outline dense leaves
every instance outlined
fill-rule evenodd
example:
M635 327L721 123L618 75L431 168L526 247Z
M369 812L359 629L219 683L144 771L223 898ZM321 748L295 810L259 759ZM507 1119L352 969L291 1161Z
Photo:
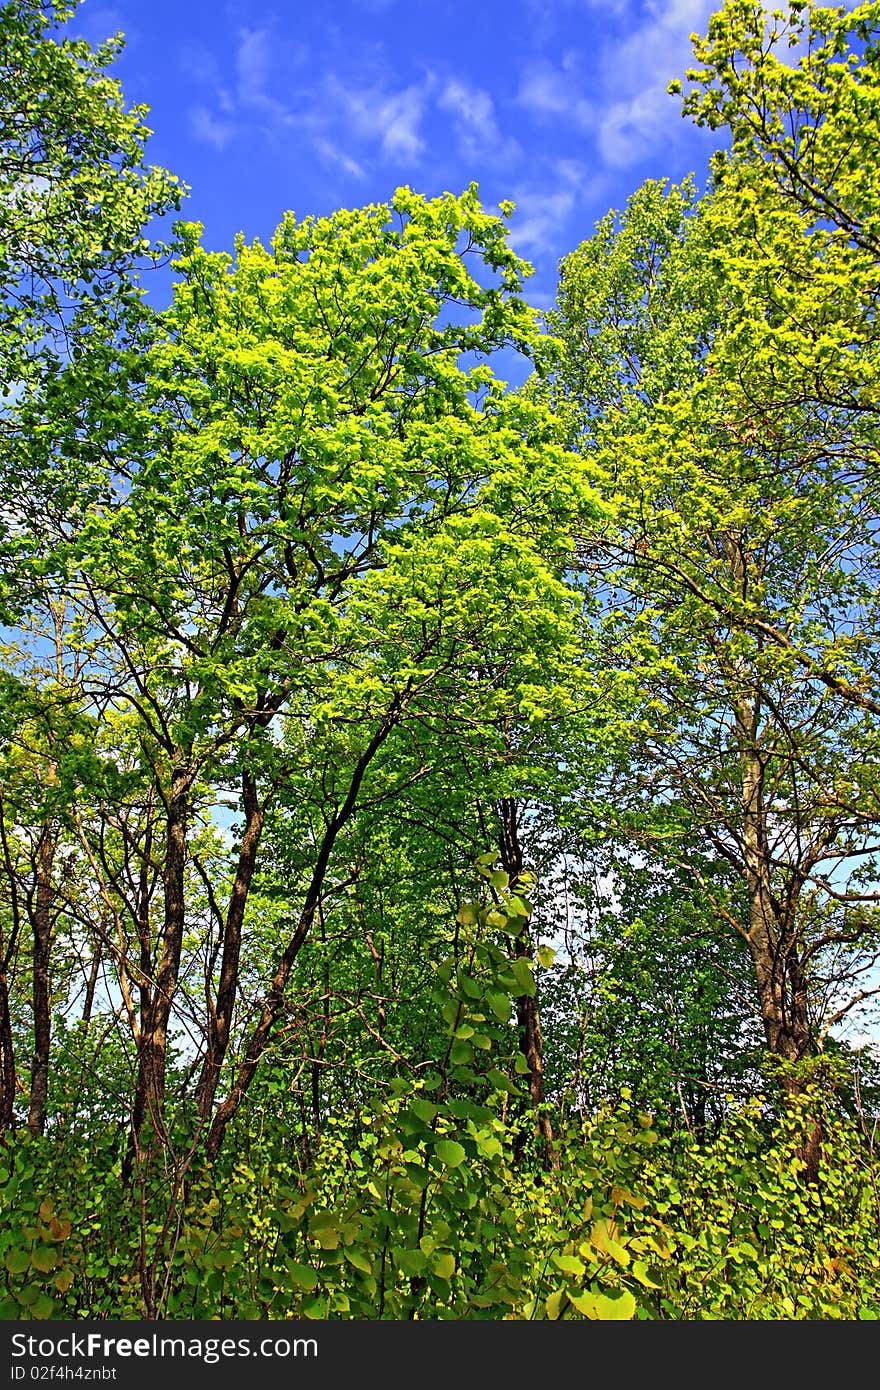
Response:
M876 538L877 42L878 6L847 12L794 4L786 16L730 0L697 40L684 111L731 137L706 190L649 181L561 263L558 305L543 323L524 296L529 269L474 186L433 199L402 187L385 203L282 222L272 239L211 253L194 223L154 236L182 190L144 162L145 110L126 111L108 68L117 50L65 39L66 6L14 0L0 8L0 363L3 373L0 732L0 1312L6 1318L876 1319L878 1077L867 1030L878 962L878 556ZM173 285L165 308L147 306L148 272L168 254ZM508 353L532 365L526 386L512 392L495 371Z

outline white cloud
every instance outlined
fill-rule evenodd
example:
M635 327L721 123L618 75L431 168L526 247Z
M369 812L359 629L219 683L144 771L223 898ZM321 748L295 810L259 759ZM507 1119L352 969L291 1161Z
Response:
M516 140L502 138L496 121L494 104L490 95L483 89L469 86L458 80L450 80L438 98L438 107L452 115L460 152L468 159L490 159L496 162L508 162L520 153Z
M457 80L449 81L438 99L438 104L441 108L452 112L483 141L488 143L499 138L494 115L494 105L490 96L485 90L469 87Z
M270 56L267 31L263 29L244 29L239 32L239 41L236 57L236 68L239 98L246 104L260 104L265 98L265 92L270 70Z
M213 114L206 106L199 104L189 110L189 122L192 133L196 139L213 146L216 150L222 151L238 131L235 123Z
M570 248L570 223L585 205L604 203L610 192L608 175L579 160L565 158L554 161L549 167L547 183L540 185L532 183L513 189L512 198L516 206L510 222L510 238L518 253L539 256L552 256Z
M350 156L333 141L321 135L314 137L314 147L317 154L325 164L339 168L345 173L356 178L362 178L366 176L366 171L361 164Z
M381 148L386 157L407 159L417 162L424 148L424 142L418 132L424 109L424 98L416 87L408 87L403 91L389 98L379 106L377 113L377 126L381 134Z
M600 156L611 167L624 168L634 164L666 143L684 135L680 98L669 96L666 87L672 78L683 73L692 59L691 32L702 30L716 6L715 0L647 0L645 17L640 25L634 23L626 36L604 55L604 86L609 95L616 90L621 95L606 105L598 122L597 141Z
M397 92L389 92L380 87L362 88L347 86L331 73L325 84L326 100L323 104L328 121L341 114L350 134L359 139L376 143L383 157L417 163L426 147L420 132L430 81L419 86L411 85Z
M95 47L120 32L124 33L126 44L130 46L136 32L120 8L109 6L92 9L87 6L76 14L71 30L76 36L84 38L91 46Z
M184 44L179 51L179 64L189 79L204 90L204 98L188 112L190 128L195 137L221 151L238 131L253 127L256 117L263 133L283 131L295 125L305 126L309 122L271 92L277 69L289 74L307 60L307 51L302 45L276 44L269 28L245 28L239 29L234 55L234 77L231 85L222 85L220 65L215 55L201 45Z
M581 128L588 128L595 120L594 104L584 96L580 79L577 73L577 56L569 53L564 55L559 67L545 61L528 68L521 78L517 99L518 103L540 119L558 117Z
M269 85L273 64L273 51L271 37L268 30L243 28L239 33L239 40L236 56L236 97L241 106L258 111L267 116L277 125L288 124L289 113L285 104L269 94Z
M665 87L669 80L680 74L692 60L690 33L703 29L712 13L718 8L716 0L647 0L644 19L641 24L633 22L627 27L627 32L607 48L605 55L605 67L609 85L622 83L632 97L640 90L653 87Z
M667 135L672 119L680 119L678 108L674 105L663 85L643 89L627 101L613 103L602 115L597 135L599 153L605 163L614 168L626 168L638 162L655 148Z
M215 56L201 43L185 42L178 48L177 55L178 66L189 82L200 86L214 88L220 84L220 68Z
M510 221L510 241L519 253L550 254L559 241L576 201L575 192L570 188L558 188L554 190L528 189L514 190L513 200L517 207Z
M597 185L600 181L583 161L567 158L556 160L555 171L563 182L593 197L597 190Z
M691 33L703 30L718 0L625 0L609 6L599 0L580 0L585 7L600 10L610 20L606 33L598 29L596 53L569 48L553 63L546 60L530 64L522 73L517 101L538 120L563 123L594 135L600 158L608 168L625 168L684 135L680 99L667 95L668 81L683 72L692 60Z

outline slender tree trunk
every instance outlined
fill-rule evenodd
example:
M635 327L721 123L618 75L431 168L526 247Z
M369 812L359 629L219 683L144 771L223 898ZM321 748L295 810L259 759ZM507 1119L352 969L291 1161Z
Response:
M328 822L320 844L302 909L294 932L273 975L245 1053L230 1091L216 1110L206 1144L206 1158L212 1162L219 1152L228 1126L237 1113L253 1080L277 1019L281 1012L287 985L295 961L312 928L322 897L334 847L339 834L353 815L364 776L377 753L398 721L402 702L401 697L396 696L386 717L378 727L354 768L346 796L336 815Z
M742 776L742 840L749 913L747 938L754 969L765 1036L769 1052L787 1062L797 1062L809 1054L812 1040L807 1007L807 992L793 928L794 903L783 902L774 894L772 880L772 847L769 839L764 794L764 763L755 746L758 706L757 700L739 702L737 716Z
M554 1142L552 1123L546 1109L542 1037L537 996L522 995L517 1001L517 1009L520 1049L527 1063L530 1104L534 1117L534 1132L542 1140L544 1167L558 1169L559 1161ZM496 803L500 829L499 847L502 866L509 877L514 892L524 868L523 854L519 834L519 811L517 802L511 798L505 798ZM534 960L534 946L529 932L524 928L516 939L514 949L516 957Z
M753 964L766 1043L770 1054L790 1066L811 1055L813 1041L807 1005L806 981L799 956L795 925L796 897L783 901L773 891L771 844L765 800L765 765L768 754L758 746L762 703L760 695L751 691L744 680L741 687L732 689L741 769L742 822L741 835L749 913L747 940ZM822 1127L819 1119L804 1136L799 1151L807 1183L816 1184L822 1151ZM733 576L745 592L745 569L738 545L727 542ZM782 1080L786 1094L795 1100L802 1091L804 1082L790 1071Z
M200 1119L205 1122L213 1107L223 1062L228 1048L239 977L239 966L243 927L247 900L256 864L259 844L266 813L259 802L255 780L246 770L242 777L242 790L245 825L234 882L224 924L223 949L216 1003L210 1010L206 1053L196 1091L196 1103Z
M167 806L167 836L163 877L164 915L159 957L152 989L142 986L142 1011L138 1053L138 1071L132 1120L132 1135L135 1151L140 1154L148 1127L152 1134L164 1138L164 1104L169 1020L176 993L185 924L185 900L184 881L189 803L193 777L192 771L181 759L174 771ZM144 940L142 936L142 980L149 979L151 960L144 961Z
M2 918L0 918L0 1130L15 1129L15 1098L17 1083L17 1074L9 995L9 971L17 946L21 924L21 915L19 889L5 831L4 815L5 811L0 790L0 841L2 845L4 864L9 882L11 923L8 942L6 941Z
M87 979L83 1007L80 1022L83 1030L87 1029L90 1021L93 1008L95 993L102 960L102 945L100 940L96 947Z
M9 1000L7 971L5 965L0 971L0 1131L15 1129L14 1103L17 1079L16 1072L14 1047Z
M130 1182L146 1115L147 1101L147 1074L141 1060L141 1043L144 1025L151 1018L153 994L152 967L152 942L149 894L149 865L152 852L155 808L152 787L148 803L143 855L139 876L136 907L139 954L138 969L139 1014L140 1022L135 1038L138 1060L138 1067L132 1108L131 1127L128 1146L122 1169L123 1180L126 1185Z
M31 1074L28 1128L33 1135L42 1134L45 1130L49 1076L51 1036L51 996L49 979L54 893L52 877L57 843L55 828L47 823L41 831L35 854L35 889L30 916L33 930L32 987L34 1046Z

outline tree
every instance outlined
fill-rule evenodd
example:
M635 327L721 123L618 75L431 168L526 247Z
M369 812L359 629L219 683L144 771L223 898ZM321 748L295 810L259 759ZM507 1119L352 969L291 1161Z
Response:
M164 255L162 243L152 245L144 234L152 220L180 206L182 187L166 170L144 164L147 107L138 105L126 111L120 86L106 71L123 46L119 37L96 48L57 33L74 16L81 0L10 0L0 8L0 280L2 287L0 346L4 382L34 382L42 372L79 349L103 315L118 324L122 315L139 307L138 270Z
M59 812L64 813L70 784L57 770L68 758L67 736L77 698L60 662L39 695L29 677L15 676L46 643L56 653L59 615L43 580L53 561L44 509L64 510L81 481L68 460L52 474L39 465L47 446L51 453L68 424L61 382L72 360L84 371L131 348L146 321L138 270L159 262L165 250L144 237L150 221L179 206L182 190L172 175L144 164L146 107L126 110L118 84L105 72L120 47L115 40L97 49L55 33L74 15L76 5L13 0L0 8L0 418L3 442L0 451L0 613L8 623L27 622L20 651L7 650L3 744L18 767L4 798L3 905L10 915L1 941L0 1033L3 1055L2 1124L14 1124L17 1075L8 983L24 956L23 923L31 927L31 1020L25 1032L32 1050L29 1126L36 1133L45 1126L51 1027L51 955L59 904ZM28 800L41 783L42 820L21 823L20 779L22 756L35 762ZM54 727L48 708L58 700Z
M716 188L696 209L691 191L647 184L634 196L619 223L606 218L594 238L563 262L556 328L562 341L557 396L584 448L606 470L617 526L583 535L582 564L603 593L609 662L640 673L644 704L628 750L609 779L605 821L608 836L695 878L722 928L740 936L751 956L756 1003L770 1054L796 1064L822 1047L825 1035L874 989L859 984L876 959L877 742L872 718L830 672L848 662L850 672L876 660L875 602L877 555L871 503L840 462L836 437L810 407L795 400L772 422L742 419L727 387L743 308L728 270L741 244L737 201ZM731 896L725 880L700 875L703 846L732 871L740 891Z
M737 934L720 932L715 911L696 881L691 865L719 888L725 879L732 895L737 889L729 866L695 849L689 866L678 870L665 859L636 854L630 841L610 845L598 825L594 848L580 825L580 853L573 842L560 867L557 890L568 910L554 962L543 974L544 1015L549 1043L547 1055L548 1091L563 1113L590 1115L629 1096L640 1111L651 1113L659 1131L686 1134L702 1140L717 1132L735 1107L764 1090L765 1080L760 1069L764 1033L754 1015L752 968L745 945Z
M699 124L728 132L732 148L714 157L712 177L720 196L706 205L705 216L717 218L714 259L736 312L713 355L713 368L725 380L727 417L741 429L791 433L790 409L796 409L802 431L820 441L827 460L835 459L840 480L864 492L866 503L876 494L878 348L876 320L876 283L880 250L880 192L872 153L880 133L880 87L878 81L880 10L875 3L849 9L798 2L774 11L737 0L713 15L706 37L695 41L696 67L688 71L683 108ZM794 649L800 666L861 709L878 714L876 646L827 643L817 649L805 644ZM768 624L762 637L790 650L791 635Z
M70 427L52 447L75 459L89 485L54 523L70 635L83 633L89 654L80 676L102 756L130 779L129 812L98 803L81 817L82 848L115 905L122 943L112 954L119 992L137 982L132 1162L159 1140L171 1149L201 1134L215 1156L273 1035L297 958L332 890L336 846L360 808L404 789L410 776L427 776L442 756L449 707L465 729L509 709L527 718L571 638L572 600L561 577L568 521L591 506L587 471L566 455L555 420L532 402L511 398L480 359L499 347L532 351L535 323L518 292L526 268L508 248L503 220L485 214L473 189L431 201L401 189L391 204L282 224L270 248L240 240L234 257L203 251L195 228L183 229L174 304L157 321L149 354L83 373L75 362L63 377ZM284 807L292 834L305 833L308 848L249 1012L237 1020L243 968L251 970L247 912L267 819ZM181 1029L192 1030L195 1085L176 1137L165 1115L169 1048ZM198 849L198 823L215 818L225 799L235 828L228 874L209 874ZM402 770L389 789L370 789L389 755ZM204 1005L186 983L198 971ZM470 257L488 284L469 273Z

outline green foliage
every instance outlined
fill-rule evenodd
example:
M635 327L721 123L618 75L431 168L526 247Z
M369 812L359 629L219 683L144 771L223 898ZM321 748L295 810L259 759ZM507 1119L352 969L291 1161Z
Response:
M121 35L95 49L63 32L78 7L78 0L7 0L0 9L0 372L3 382L0 416L9 447L0 466L0 487L11 503L0 525L0 611L13 621L27 610L59 563L46 530L47 510L61 521L88 482L77 465L82 449L68 455L64 470L47 471L44 458L71 429L80 404L70 376L105 377L110 364L137 358L146 317L140 273L160 263L168 251L163 241L147 239L153 222L179 207L184 189L170 173L145 163L146 107L126 109L118 82L106 71L121 50ZM103 425L93 433L92 457L118 429L118 401L105 404Z
M559 1169L539 1174L522 1170L513 1161L510 1130L492 1105L446 1097L417 1080L400 1081L390 1096L359 1115L329 1123L313 1168L304 1174L274 1145L259 1141L248 1159L236 1158L191 1182L173 1234L159 1211L145 1222L145 1237L159 1240L164 1315L171 1318L618 1319L870 1319L879 1315L875 1270L880 1249L875 1166L858 1127L830 1111L824 1091L805 1091L796 1110L774 1117L759 1102L731 1115L710 1143L659 1140L648 1115L633 1112L626 1101L559 1136ZM140 1232L134 1210L96 1154L82 1154L76 1171L59 1167L57 1148L23 1138L7 1145L0 1168L4 1318L142 1317L137 1269ZM796 1150L804 1118L824 1110L828 1150L820 1190L803 1184Z
M583 837L591 845L604 838L609 860L623 849L662 873L693 879L721 933L742 938L753 960L753 998L771 1051L793 1060L821 1046L826 1030L861 1000L860 976L876 950L878 919L867 879L876 880L874 825L879 753L872 691L877 671L877 543L873 489L862 481L874 469L874 417L806 384L765 403L753 372L761 351L749 335L768 322L767 303L741 291L744 283L767 283L755 270L752 243L771 242L776 193L752 204L754 227L745 230L740 186L726 168L710 194L696 205L690 191L650 182L563 263L558 313L550 317L559 344L538 394L549 392L586 457L593 461L613 522L588 534L583 544L583 587L602 598L595 622L602 634L596 660L630 672L637 690L627 745L615 750L582 798ZM824 274L824 253L800 225L786 233L802 273ZM762 162L738 153L743 178L761 177ZM794 350L776 338L765 359L790 360Z
M181 198L175 179L144 164L146 108L127 110L108 70L120 40L95 49L62 36L76 4L15 0L0 7L0 362L4 376L0 606L5 628L0 677L0 1316L10 1319L877 1319L877 1059L845 1047L836 1030L870 995L878 926L877 278L880 218L876 165L879 4L832 10L797 2L784 14L729 0L696 43L684 111L732 139L701 199L693 182L649 181L562 262L558 305L543 333L523 291L530 270L474 187L430 199L403 187L386 203L282 222L272 239L208 252L198 225L176 226L171 304L149 311L139 274L169 250L144 232ZM512 393L491 367L499 350L534 362L531 381Z
M496 1319L869 1318L878 1315L874 1274L880 1241L876 1172L863 1132L830 1103L825 1085L808 1085L794 1106L777 1113L758 1102L733 1112L712 1142L659 1138L650 1115L633 1110L626 1090L619 1104L563 1130L558 1140L559 1165L550 1171L518 1164L506 1106L517 1091L514 1036L491 1006L493 997L514 998L533 983L495 942L524 926L523 903L497 880L498 904L464 903L458 951L436 969L436 991L447 1025L445 1050L429 1065L406 1070L357 1114L329 1116L313 1163L305 1170L291 1162L283 1138L270 1129L245 1136L221 1163L193 1174L170 1207L155 1189L144 1214L102 1148L100 1124L88 1151L57 1140L9 1140L0 1156L4 1317L142 1316L137 1249L147 1241L162 1289L162 1315L171 1318L471 1318ZM803 1184L799 1171L798 1138L821 1111L827 1156L820 1188Z
M150 245L143 232L152 219L180 204L179 182L163 170L144 165L146 107L125 108L119 84L106 71L121 50L121 35L95 49L64 34L64 25L75 15L79 0L7 0L0 10L0 248L0 361L4 382L33 385L39 379L29 367L43 368L72 351L77 355L103 315L117 315L137 305L138 297L132 278L140 264L159 259L165 248Z

